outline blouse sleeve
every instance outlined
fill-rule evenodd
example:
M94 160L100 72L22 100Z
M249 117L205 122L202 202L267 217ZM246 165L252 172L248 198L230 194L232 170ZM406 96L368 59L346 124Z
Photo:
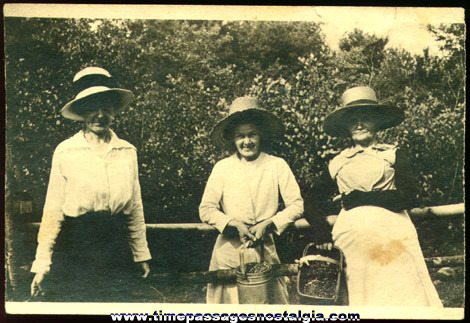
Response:
M402 194L406 201L406 203L404 206L405 209L410 209L417 206L417 198L418 192L417 183L417 179L413 171L406 152L402 149L398 149L396 152L395 173L395 184L398 191L403 192Z
M280 166L278 170L279 184L279 190L285 205L284 209L276 214L272 219L275 226L275 232L280 235L288 226L290 224L294 222L301 217L304 210L303 200L301 196L300 189L290 168L284 160L281 160Z
M128 222L127 222L129 233L129 242L135 263L136 262L146 261L152 258L148 247L146 235L146 228L142 202L138 168L137 155L136 151L132 149L133 153L134 176L133 189L133 195L128 207L125 211L128 215Z
M222 234L228 223L232 218L224 213L220 209L220 203L222 199L223 193L224 179L221 170L221 164L216 164L213 169L206 185L199 208L199 213L201 221L209 224L213 226Z
M50 176L42 218L38 235L38 245L35 260L32 265L31 272L40 273L49 273L53 250L64 219L62 208L65 198L65 191L66 179L62 172L60 157L61 153L56 150L53 156Z
M311 226L313 231L313 239L315 243L320 244L332 241L331 233L331 229L326 220L328 213L327 201L330 196L337 191L337 186L335 182L331 177L327 167L321 174L319 178L315 181L312 189L307 192L305 202L305 211L304 216Z

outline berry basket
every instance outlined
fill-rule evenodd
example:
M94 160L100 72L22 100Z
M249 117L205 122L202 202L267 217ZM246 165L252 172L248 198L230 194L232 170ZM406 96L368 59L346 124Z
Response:
M314 243L310 243L304 248L303 257L308 256L310 248L314 250L312 260L309 260L309 265L300 267L297 276L297 291L299 295L308 299L316 301L323 304L330 303L334 303L338 302L343 265L343 255L340 249L335 247L331 250L317 249Z

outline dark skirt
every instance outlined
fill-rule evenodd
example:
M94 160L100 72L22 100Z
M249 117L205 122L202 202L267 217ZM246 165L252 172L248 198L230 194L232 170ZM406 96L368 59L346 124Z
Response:
M50 274L47 277L47 300L61 302L118 302L125 301L130 295L133 278L138 276L128 242L127 216L122 213L114 215L103 213L88 213L75 218L66 216L54 249Z

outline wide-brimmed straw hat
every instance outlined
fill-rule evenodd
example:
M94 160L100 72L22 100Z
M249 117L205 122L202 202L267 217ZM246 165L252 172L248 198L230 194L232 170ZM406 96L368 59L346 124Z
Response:
M264 136L268 136L272 139L278 139L284 133L284 127L280 119L272 113L265 110L260 106L259 101L254 97L246 96L244 97L240 97L233 101L229 108L228 115L217 123L214 127L210 135L213 142L219 147L226 148L231 142L232 138L227 138L228 132L227 130L241 123L251 122L262 122L264 130L270 133L264 133Z
M335 137L349 137L350 135L348 128L348 120L356 113L367 113L374 122L377 131L383 130L398 125L403 121L404 115L403 111L393 105L381 104L377 101L376 93L372 88L365 86L360 86L346 90L343 94L341 99L342 103L341 107L328 115L325 120L323 126L325 132L329 135Z
M82 110L87 109L94 108L93 102L102 99L109 99L116 100L116 105L113 112L118 113L129 105L133 98L133 93L128 90L118 88L117 83L108 71L99 67L87 67L78 72L73 79L73 86L75 98L64 106L61 110L62 115L66 118L74 120L83 121Z

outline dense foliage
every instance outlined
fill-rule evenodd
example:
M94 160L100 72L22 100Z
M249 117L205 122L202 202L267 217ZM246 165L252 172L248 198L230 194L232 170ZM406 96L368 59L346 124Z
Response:
M375 89L380 99L396 105L406 112L406 120L401 125L382 134L384 141L397 144L407 149L419 181L420 199L424 206L463 202L463 168L465 85L464 25L444 25L427 27L442 45L440 56L432 56L426 51L419 55L412 55L404 50L386 47L389 40L357 30L352 31L339 41L339 51L333 51L325 45L320 24L304 22L251 22L56 19L5 18L7 131L7 144L11 145L16 173L16 192L26 191L33 196L38 214L45 195L53 150L58 143L74 134L82 125L60 117L60 108L73 97L71 86L72 76L84 66L102 66L117 78L121 86L133 91L137 97L128 111L119 115L113 128L119 136L135 145L139 152L140 176L147 221L168 222L198 222L197 209L205 183L215 162L226 154L212 145L207 136L215 122L225 115L228 105L235 97L248 94L258 96L266 108L280 116L285 123L286 133L282 141L275 145L274 152L289 162L303 190L307 190L332 156L350 143L326 136L321 129L324 117L338 106L340 96L346 88L356 85L369 85Z

